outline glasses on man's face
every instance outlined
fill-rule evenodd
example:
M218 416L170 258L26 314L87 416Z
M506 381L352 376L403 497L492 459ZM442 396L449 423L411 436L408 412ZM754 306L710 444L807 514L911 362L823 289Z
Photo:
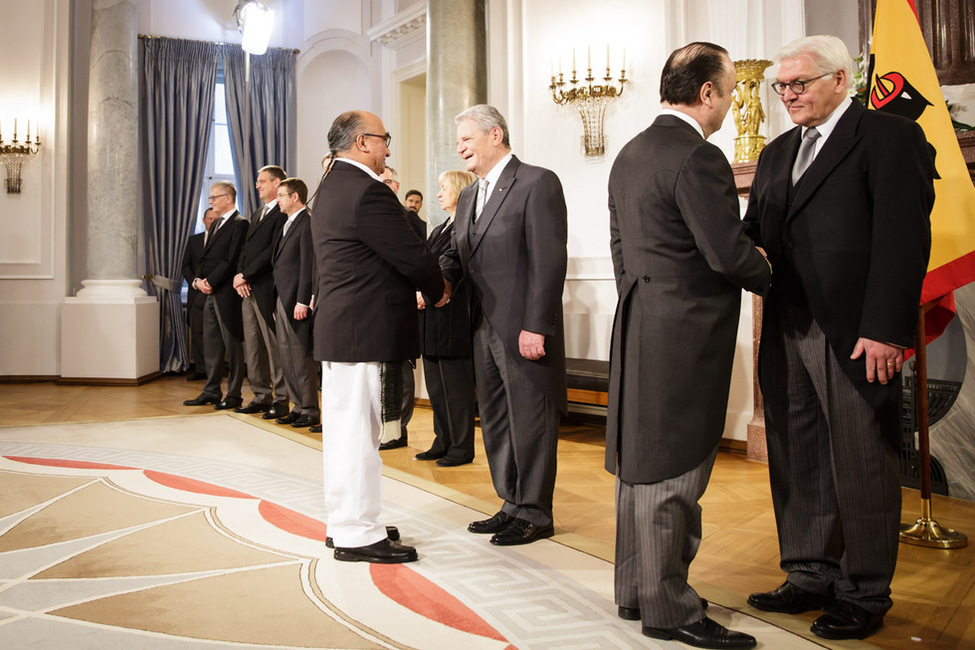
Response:
M290 196L295 193L277 193L277 198L280 199L285 198Z
M383 134L379 134L363 133L362 136L365 137L375 137L383 139L386 147L388 148L390 144L391 140L391 136L389 133Z
M821 78L835 74L835 71L822 74L820 76L805 80L796 80L787 83L778 81L771 83L771 88L780 96L785 94L786 87L796 95L801 95L805 93L808 85Z
M208 198L208 202L213 202L217 200L217 199L221 197L227 196L230 194L226 193L225 194L211 195Z

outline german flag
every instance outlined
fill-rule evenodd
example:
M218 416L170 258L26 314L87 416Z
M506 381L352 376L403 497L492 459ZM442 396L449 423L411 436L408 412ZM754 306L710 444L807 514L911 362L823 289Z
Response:
M942 333L955 313L953 291L975 280L975 189L959 146L919 24L914 0L878 0L875 17L869 72L868 108L887 111L915 120L922 128L933 151L936 170L934 185L936 197L930 218L932 239L930 260L921 295L921 305L932 305L925 318L926 339L928 343Z

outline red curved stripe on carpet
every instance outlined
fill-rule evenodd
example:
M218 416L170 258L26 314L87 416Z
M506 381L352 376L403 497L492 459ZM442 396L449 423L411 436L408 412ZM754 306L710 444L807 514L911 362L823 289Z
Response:
M189 492L214 496L250 499L255 498L250 495L241 492L200 481L157 471L145 470L144 475L151 480L165 486Z
M370 564L370 570L373 581L383 594L401 605L422 616L461 631L500 641L507 641L501 634L455 597L408 567L398 564Z
M137 469L132 467L90 462L56 459L51 459L28 457L5 456L3 457L16 462L28 464L67 468L82 469L121 470L130 470Z
M259 511L262 517L277 528L296 535L324 543L326 538L326 525L318 520L268 501L262 500L259 504Z

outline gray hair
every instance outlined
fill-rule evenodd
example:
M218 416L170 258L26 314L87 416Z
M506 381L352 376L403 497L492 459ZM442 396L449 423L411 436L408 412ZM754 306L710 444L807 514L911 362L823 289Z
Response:
M386 165L384 170L388 170L390 173L390 178L393 180L398 181L399 177L398 173L395 169L390 166Z
M816 72L820 74L827 74L841 70L845 71L847 90L850 90L855 82L853 70L853 61L846 46L842 40L834 36L826 35L814 35L798 39L784 46L775 56L773 60L775 64L779 64L783 59L791 59L805 56L809 58L813 65Z
M365 122L364 115L359 111L348 111L338 116L332 123L327 136L329 147L332 153L348 151L354 146L356 139L365 129Z
M509 134L505 119L502 115L495 107L485 104L479 104L468 108L456 116L455 123L458 124L466 120L472 120L478 127L482 133L487 133L496 127L501 128L503 135L502 142L503 146L510 148Z
M237 195L237 191L235 186L231 182L222 180L214 183L211 187L219 187L225 190L227 194L229 194L234 201L236 201Z

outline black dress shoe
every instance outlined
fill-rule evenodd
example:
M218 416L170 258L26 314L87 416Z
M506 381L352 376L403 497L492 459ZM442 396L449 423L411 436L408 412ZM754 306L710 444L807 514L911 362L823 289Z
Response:
M814 633L819 636L830 640L855 639L863 639L871 635L883 625L884 614L874 614L855 604L845 601L838 600L826 606L823 614L815 620L810 629Z
M289 405L285 403L276 402L271 405L261 417L268 420L280 418L289 414L290 410Z
M414 457L415 460L426 461L435 461L441 459L446 455L445 452L426 451L426 452L417 453Z
M276 418L276 423L283 425L290 425L296 422L301 416L299 413L293 411L282 417Z
M214 406L214 410L224 410L235 409L239 408L242 404L242 398L226 398Z
M490 540L491 544L502 546L529 544L539 539L551 537L554 535L554 527L550 524L546 526L541 526L523 519L516 518L502 531L494 534Z
M500 511L488 519L473 522L469 524L467 531L478 534L497 533L503 530L514 521L514 517L502 511Z
M441 467L453 467L462 465L467 464L472 462L472 460L468 460L453 458L446 456L436 461L436 464Z
M751 635L729 630L706 616L698 622L674 628L656 628L645 626L641 629L644 635L653 638L667 640L676 640L695 647L704 648L748 648L755 647L757 643L755 638Z
M335 548L334 555L335 560L351 562L361 561L386 564L411 562L417 560L418 556L415 547L406 546L387 538L373 544L361 547L351 548Z
M618 606L618 617L625 620L637 621L641 619L640 609L637 607L635 608L623 606ZM703 609L708 609L709 603L706 599L701 598L701 604Z
M400 534L396 526L386 526L387 539L391 541L400 541ZM328 536L326 538L326 548L334 548L334 545L332 537Z
M379 449L380 451L384 451L407 446L407 438L403 436L399 437L399 438L380 444Z
M304 428L319 424L320 422L319 418L308 414L301 414L295 421L291 423L291 426L295 428Z
M198 381L206 379L206 374L197 372L193 372L186 376L186 381Z
M310 433L322 433L323 429L321 424L317 424L310 427L309 430Z
M183 402L183 405L190 406L197 406L202 405L217 404L221 399L219 395L209 395L202 393L197 397Z
M242 406L234 409L236 413L246 414L265 413L270 408L270 404L260 404L252 402L246 406Z
M787 581L774 590L769 592L754 593L750 595L747 602L751 606L764 611L792 614L821 609L833 601L830 597L813 593L800 588Z

